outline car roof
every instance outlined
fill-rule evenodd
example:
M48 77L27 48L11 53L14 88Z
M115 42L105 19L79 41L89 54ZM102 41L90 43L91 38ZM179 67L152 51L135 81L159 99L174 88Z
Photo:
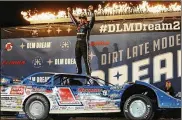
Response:
M88 75L82 74L69 73L55 73L55 75L70 75L77 76L88 77Z

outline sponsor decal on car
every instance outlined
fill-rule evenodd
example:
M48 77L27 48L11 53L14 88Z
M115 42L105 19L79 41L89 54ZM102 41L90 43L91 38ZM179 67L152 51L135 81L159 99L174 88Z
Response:
M57 93L58 99L57 98L59 105L82 105L80 101L75 99L75 97L72 92L70 88L64 87L59 89L58 90L58 95Z
M10 94L15 95L23 95L24 93L24 89L25 91L24 86L13 86L11 89Z
M49 90L44 88L32 88L32 90L30 91L35 92L40 92L51 93L52 91L53 90Z
M8 92L7 93L8 87L0 86L1 92L1 94L7 94Z
M103 90L102 89L94 88L80 88L79 87L78 92L85 93L99 93Z
M111 94L108 96L112 99L120 97L120 95L118 94Z
M59 110L59 106L57 105L53 105L51 108L51 110Z
M17 97L7 97L9 96L5 97L3 96L2 95L1 100L16 100L20 98Z

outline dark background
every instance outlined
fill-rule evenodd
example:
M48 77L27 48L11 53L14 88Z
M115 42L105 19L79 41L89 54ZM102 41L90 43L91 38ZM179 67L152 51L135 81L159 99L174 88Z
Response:
M21 11L26 11L30 10L33 11L37 8L38 12L56 12L56 13L60 10L66 10L66 8L70 6L71 7L75 8L77 7L86 8L90 5L93 5L96 9L99 3L100 4L103 6L104 6L109 2L111 3L111 0L110 1L1 1L0 4L0 15L1 27L10 27L15 26L30 25L28 24L30 23L23 19L23 16L21 15ZM172 2L167 1L163 2L165 1L157 2L153 1L148 3L151 5L160 3L168 5L168 4ZM134 6L142 2L140 1L124 1L127 2L132 2L132 6ZM179 0L178 3L180 4ZM121 2L119 1L118 1L116 2ZM124 2L123 0L122 2Z

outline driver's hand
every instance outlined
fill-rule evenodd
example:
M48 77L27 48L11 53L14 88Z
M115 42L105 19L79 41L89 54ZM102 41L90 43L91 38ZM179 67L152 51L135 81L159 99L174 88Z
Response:
M69 7L67 8L68 12L71 12L71 8Z

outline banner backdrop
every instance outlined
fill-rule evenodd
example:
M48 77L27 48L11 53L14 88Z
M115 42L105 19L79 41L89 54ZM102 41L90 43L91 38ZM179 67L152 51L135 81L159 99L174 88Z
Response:
M114 27L106 29L103 27L101 32L97 31L103 26L101 23L95 24L89 43L90 43L90 51L88 54L90 58L92 73L93 76L98 76L103 79L112 83L121 85L127 81L132 81L141 80L152 84L163 89L165 80L170 80L175 89L176 93L181 91L181 38L180 27L178 28L178 23L174 21L170 24L165 24L165 26L161 27L161 31L155 31L156 27L156 23L152 23L154 30L149 32L141 30L142 31L126 32L117 32ZM37 25L36 28L30 30L27 27L21 27L25 33L29 30L29 34L20 34L20 28L14 28L0 29L3 33L1 43L1 68L2 74L19 77L25 77L36 72L53 72L76 73L75 50L76 37L75 32L71 33L73 28L68 29L66 26L58 28L57 26L46 27L42 32L35 29L42 28ZM48 78L44 76L39 77L35 80L41 82ZM132 26L125 25L125 28L120 28L120 30L128 29L132 30ZM64 35L49 35L49 33L56 34L63 32L66 31ZM109 33L108 29L115 29L115 31ZM83 62L83 71L85 71L85 67ZM47 31L47 35L42 33ZM107 33L103 33L103 28L104 30ZM108 27L110 25L104 24ZM10 34L11 31L12 37ZM177 28L179 29L172 29Z

